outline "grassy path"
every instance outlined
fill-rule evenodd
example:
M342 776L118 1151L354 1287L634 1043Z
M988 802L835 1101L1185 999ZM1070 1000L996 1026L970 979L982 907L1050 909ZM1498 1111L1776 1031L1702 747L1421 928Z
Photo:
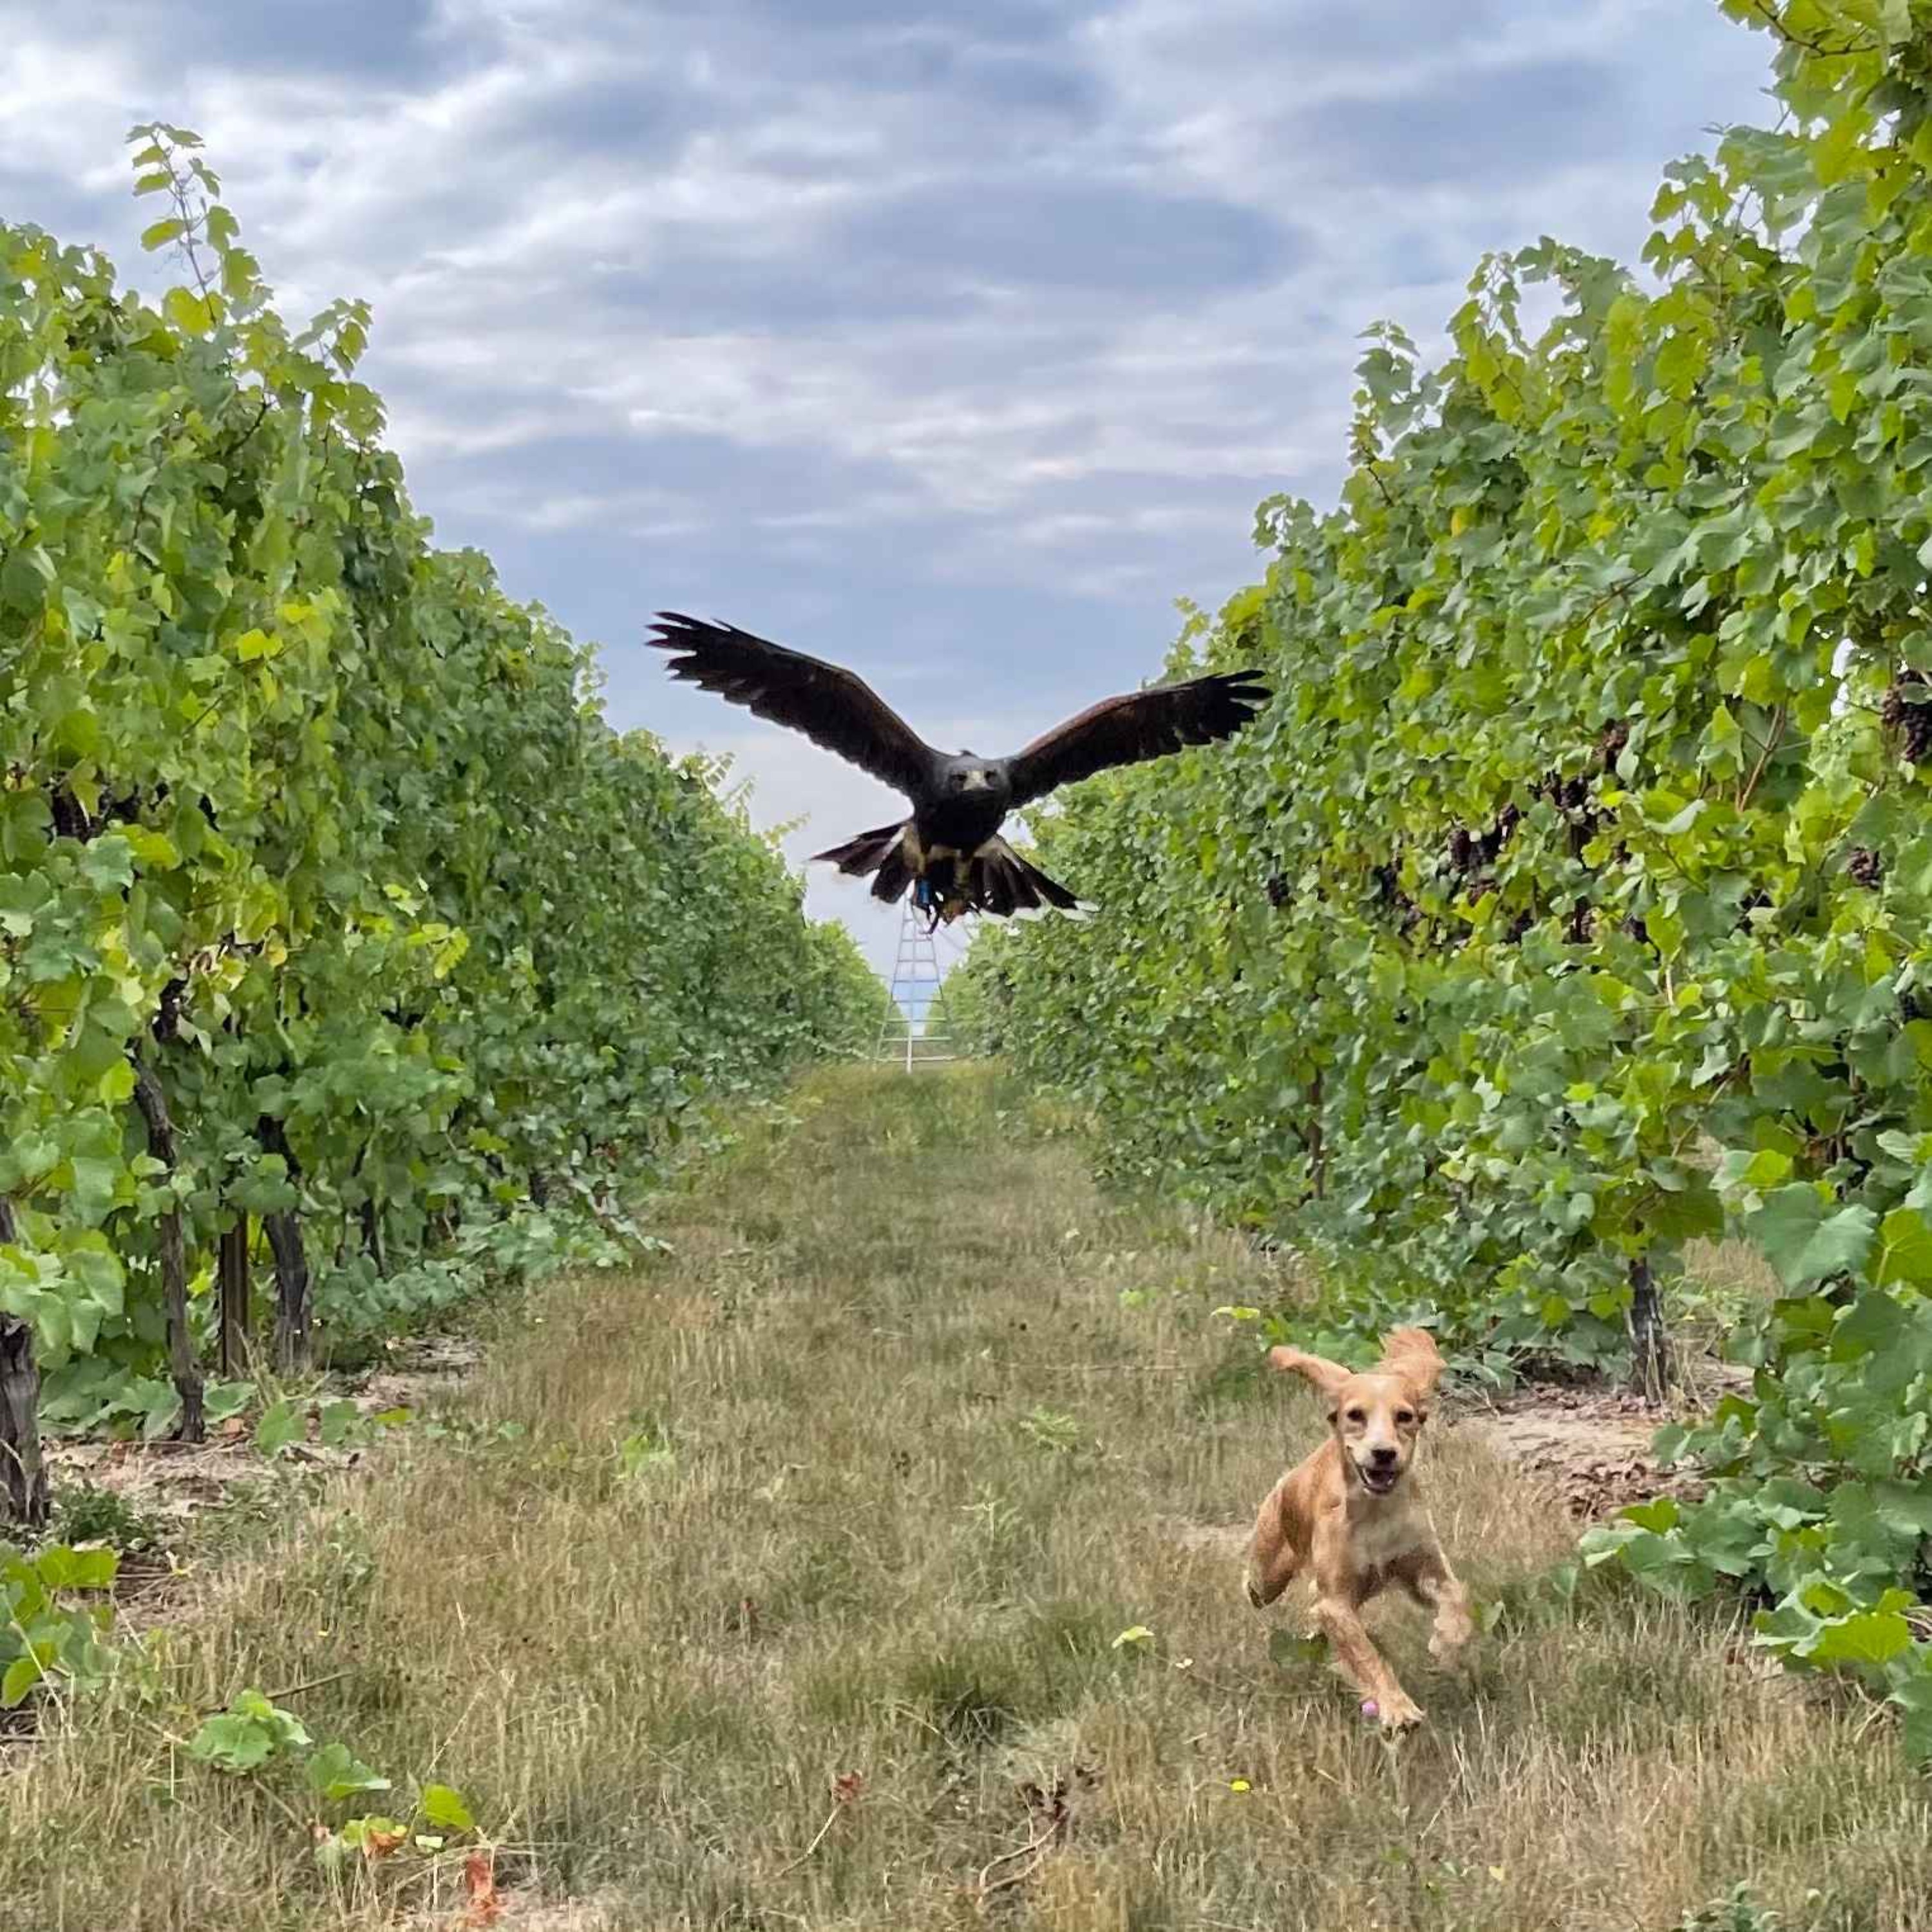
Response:
M396 1786L358 1805L320 1807L293 1766L226 1779L170 1746L166 1707L89 1712L0 1769L0 1922L27 1932L172 1932L464 1924L461 1857L402 1854L328 1876L313 1856L310 1821L362 1808L404 1812L421 1782L458 1786L494 1840L508 1932L772 1932L796 1927L907 1932L990 1923L1078 1932L1456 1928L1456 1932L1661 1932L1744 1876L1790 1927L1894 1932L1926 1922L1932 1863L1926 1805L1881 1730L1747 1666L1728 1632L1625 1594L1521 1612L1485 1643L1472 1681L1431 1677L1420 1617L1395 1606L1379 1622L1430 1723L1391 1750L1319 1664L1270 1658L1270 1628L1239 1596L1239 1549L1254 1506L1316 1419L1209 1311L1255 1288L1238 1246L1096 1198L1074 1144L1036 1136L1016 1096L976 1070L912 1079L850 1072L815 1082L794 1132L756 1139L670 1208L670 1254L633 1276L573 1280L549 1292L455 1400L447 1434L413 1427L229 1568L167 1642L158 1670L179 1733L244 1684L272 1690L341 1674L289 1698L318 1741L339 1740ZM1535 1572L1570 1540L1552 1501L1451 1427L1425 1454L1439 1526L1480 1595Z

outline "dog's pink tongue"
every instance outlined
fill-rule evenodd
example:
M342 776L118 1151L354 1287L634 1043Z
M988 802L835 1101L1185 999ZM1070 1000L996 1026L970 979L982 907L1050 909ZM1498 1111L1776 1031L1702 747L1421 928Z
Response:
M1378 1717L1379 1708L1377 1701L1373 1697L1363 1700L1360 1708L1362 1717L1366 1720L1373 1720Z

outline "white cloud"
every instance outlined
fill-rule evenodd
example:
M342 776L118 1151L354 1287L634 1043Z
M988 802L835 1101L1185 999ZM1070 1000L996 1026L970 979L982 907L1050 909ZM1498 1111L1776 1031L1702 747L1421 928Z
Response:
M612 716L740 751L766 821L809 808L820 844L892 815L893 802L816 749L665 685L629 648L650 608L687 604L860 664L882 687L959 710L991 687L973 742L1019 741L1071 707L1150 675L1172 634L1176 594L1214 602L1252 572L1251 508L1277 488L1324 495L1341 471L1358 330L1387 315L1431 343L1480 253L1550 233L1630 256L1662 163L1754 104L1766 46L1696 0L1112 0L1058 9L1029 0L827 0L808 9L758 0L0 0L0 88L35 107L8 124L0 216L59 219L70 239L101 239L146 286L168 272L138 257L119 142L128 122L154 115L198 127L269 278L298 314L346 293L369 297L377 320L369 363L420 504L446 537L490 548L512 588L612 646ZM825 880L812 902L870 918L861 888Z

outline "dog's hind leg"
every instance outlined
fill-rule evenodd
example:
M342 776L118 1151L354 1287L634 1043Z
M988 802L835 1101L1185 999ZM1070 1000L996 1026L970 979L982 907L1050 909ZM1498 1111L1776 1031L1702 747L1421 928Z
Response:
M1258 1610L1274 1602L1292 1582L1301 1566L1302 1558L1289 1538L1280 1486L1270 1494L1258 1512L1246 1564L1244 1588L1248 1603Z

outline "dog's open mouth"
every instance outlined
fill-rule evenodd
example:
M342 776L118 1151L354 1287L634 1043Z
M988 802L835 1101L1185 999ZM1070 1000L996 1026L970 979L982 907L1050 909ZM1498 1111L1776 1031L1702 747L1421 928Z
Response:
M1383 1496L1388 1494L1396 1486L1402 1472L1399 1467L1378 1468L1364 1466L1358 1463L1354 1465L1358 1475L1365 1489L1372 1495Z

